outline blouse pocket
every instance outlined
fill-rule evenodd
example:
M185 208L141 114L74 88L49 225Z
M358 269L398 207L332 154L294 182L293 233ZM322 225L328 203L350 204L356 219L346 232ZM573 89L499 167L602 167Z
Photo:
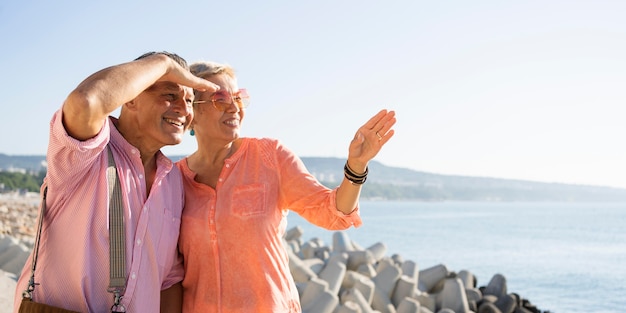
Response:
M265 184L257 183L258 184L253 184L237 186L233 191L232 202L232 210L235 215L243 218L261 215L266 212L267 208L266 197L267 192Z

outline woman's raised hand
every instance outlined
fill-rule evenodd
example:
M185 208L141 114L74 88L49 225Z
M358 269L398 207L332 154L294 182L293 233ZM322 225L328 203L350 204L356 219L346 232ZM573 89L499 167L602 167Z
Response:
M359 128L350 144L349 149L348 162L350 167L354 170L360 172L364 172L368 162L376 156L381 149L383 145L387 143L394 134L394 130L392 128L396 122L395 111L390 111L383 109L367 121L364 125Z

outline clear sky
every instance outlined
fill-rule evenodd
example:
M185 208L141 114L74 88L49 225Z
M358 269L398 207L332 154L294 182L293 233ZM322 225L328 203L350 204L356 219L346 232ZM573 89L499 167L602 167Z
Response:
M128 61L147 51L164 50L178 53L189 61L208 60L229 63L237 70L240 87L247 87L253 99L243 124L243 136L279 138L299 156L346 157L348 144L358 127L383 107L397 111L396 135L375 159L383 164L442 174L479 176L619 187L626 188L626 126L624 110L626 103L626 0L474 1L183 1L63 1L24 0L0 2L0 86L3 121L0 125L0 153L15 155L42 155L46 152L49 119L67 95L83 78L104 67ZM189 154L195 150L195 140L187 135L183 144L163 150L170 155Z

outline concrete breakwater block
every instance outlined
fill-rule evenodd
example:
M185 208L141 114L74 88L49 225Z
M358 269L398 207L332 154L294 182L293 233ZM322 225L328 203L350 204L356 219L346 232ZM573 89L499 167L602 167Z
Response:
M478 304L482 299L482 294L479 290L475 288L469 289L466 288L466 295L469 306L470 304L470 309L475 312L476 310L477 312Z
M495 304L488 302L484 302L486 303L481 304L477 313L502 313L495 305Z
M361 265L366 264L373 264L376 260L374 256L370 251L366 250L362 250L360 251L348 251L346 252L348 256L347 268L351 270L357 270Z
M397 307L397 313L413 313L420 312L421 307L420 303L417 300L409 298L405 298Z
M413 280L417 282L419 281L419 269L418 265L414 261L408 260L401 263L402 265L401 264L402 275L406 276L411 280Z
M470 272L466 270L461 270L457 275L462 281L465 288L467 289L471 289L476 288L477 281L475 276Z
M328 289L337 294L338 294L340 288L346 272L347 254L345 253L335 253L330 257L325 266L319 274L319 278L324 279L328 284Z
M365 313L369 313L373 312L371 305L371 296L369 300L356 288L352 288L345 290L341 293L340 300L341 304L346 304L351 303L357 306L359 311ZM372 297L373 295L373 288L372 290Z
M16 239L12 237L0 234L0 267L3 271L19 275L30 253L30 249L23 245Z
M493 295L499 298L507 294L507 285L506 278L501 274L495 274L491 279L485 289L483 293L486 295Z
M418 286L419 290L426 292L433 292L438 285L442 284L444 279L448 276L449 272L446 266L442 264L438 264L429 268L427 268L419 272L419 284Z
M305 305L302 305L302 313L333 313L339 302L338 297L334 294L327 290L325 290L317 297L315 301L310 302Z
M443 289L441 293L441 305L440 305L442 309L449 309L457 313L468 313L470 312L466 294L465 287L461 279L452 277L445 279Z
M375 269L373 264L362 264L356 271L371 278L375 276L376 276L376 269Z
M413 298L416 294L416 290L417 282L409 277L402 275L396 282L396 284L391 296L391 301L397 308L406 298Z
M304 231L301 226L296 226L286 231L285 234L284 239L289 242L290 241L295 240L299 240L302 236L304 232Z
M525 312L542 313L529 301L507 291L506 278L500 274L494 275L486 286L477 287L478 279L469 271L452 272L442 263L420 270L417 263L412 260L404 260L401 255L386 256L387 248L380 242L366 248L351 240L346 233L340 231L333 233L332 248L315 238L306 242L301 239L302 231L297 229L288 231L284 239L289 258L289 266L297 286L303 311L307 313L424 313L446 312L451 313L490 312L502 313Z
M293 278L296 283L302 282L306 282L314 278L318 276L312 269L308 267L306 263L295 254L291 249L287 249L288 254L289 258L289 268Z
M362 309L355 303L353 302L348 302L344 303L340 303L335 310L334 313L363 313Z
M386 245L384 243L378 242L371 246L366 249L366 251L370 252L375 261L379 261L380 260L385 256L387 249Z
M333 235L333 251L338 252L343 252L354 251L355 249L353 246L351 241L346 232L335 232Z
M314 278L309 281L301 285L302 290L303 291L299 292L300 296L301 306L304 306L317 300L319 296L327 290L328 290L328 282L318 278Z
M502 313L513 313L513 312L516 308L516 300L514 296L509 294L503 296L498 298L498 300L494 303Z
M377 289L379 289L384 292L384 295L388 298L390 298L394 290L396 283L399 279L401 275L401 271L399 267L395 265L391 265L389 266L385 266L382 270L378 272L376 276L372 279Z
M353 289L358 291L368 305L371 305L374 293L375 285L373 281L368 277L357 272L351 271L347 271L341 286L341 290L349 290Z
M4 309L8 309L3 312L11 312L13 307L14 300L13 298L17 285L16 281L17 277L15 274L6 272L0 270L0 313Z

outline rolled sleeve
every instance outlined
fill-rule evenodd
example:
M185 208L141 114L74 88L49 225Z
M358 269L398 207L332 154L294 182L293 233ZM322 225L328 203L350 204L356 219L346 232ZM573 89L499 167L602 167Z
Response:
M351 226L355 227L359 227L363 224L360 215L359 205L357 204L356 208L352 210L349 214L347 214L337 209L335 204L336 200L337 188L335 188L329 197L329 201L332 203L327 207L338 220L332 224L337 223L345 227L342 228L347 228Z

